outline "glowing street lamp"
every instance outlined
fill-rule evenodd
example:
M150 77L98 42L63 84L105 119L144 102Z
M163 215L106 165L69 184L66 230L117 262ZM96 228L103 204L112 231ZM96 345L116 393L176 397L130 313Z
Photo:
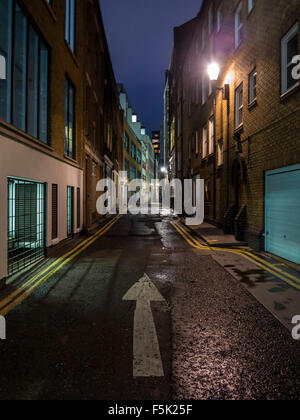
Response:
M209 77L211 81L217 81L219 77L220 71L220 67L218 63L214 62L210 63L212 64L209 64L207 69Z

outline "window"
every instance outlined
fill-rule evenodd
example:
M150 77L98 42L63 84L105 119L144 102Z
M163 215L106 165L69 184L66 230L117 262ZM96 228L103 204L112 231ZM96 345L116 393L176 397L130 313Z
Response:
M73 53L74 51L75 53L75 37L76 17L76 8L75 1L77 0L66 0L66 11L65 38L69 45Z
M12 20L13 22L12 13L12 0L0 0L0 54L3 58L2 57L2 62L4 66L5 74L2 75L6 77L0 80L0 118L10 123L11 117L11 80L12 58Z
M207 101L208 95L209 86L208 85L208 78L203 73L202 80L202 106Z
M214 117L211 117L209 121L209 155L213 154L214 152L214 137L215 137L214 133L215 129L214 124Z
M294 87L298 85L298 81L294 79L292 75L292 71L294 66L293 62L293 58L299 54L298 36L299 30L299 24L297 23L284 37L281 42L281 51L282 73L282 82L281 93L283 94L294 88Z
M195 88L195 102L197 106L199 103L199 81L197 78Z
M77 188L77 229L80 229L81 223L81 192L80 188Z
M241 2L238 7L235 13L235 48L238 48L242 41L243 36L243 32L242 13L242 2Z
M206 30L204 26L202 29L202 50L205 48L206 44Z
M208 31L209 35L211 35L213 31L213 5L211 5L209 9L208 20Z
M199 153L199 133L200 132L196 131L195 136L195 153L198 157Z
M137 115L133 114L132 117L132 123L137 123Z
M68 237L69 237L73 236L74 232L74 187L67 187L67 233Z
M235 96L235 128L238 129L243 123L243 84L242 84L236 89Z
M136 145L133 143L131 143L131 157L132 159L136 159Z
M207 156L208 152L208 138L207 127L205 127L203 128L202 139L202 158L205 158Z
M257 72L255 68L250 74L249 77L249 104L252 104L257 98Z
M138 150L137 153L137 163L140 164L141 164L142 158L142 154L140 150Z
M136 168L133 166L131 166L130 171L130 178L131 180L135 180L136 178Z
M248 0L248 13L252 13L251 12L253 9L255 5L255 0Z
M218 9L217 14L217 30L219 33L221 29L223 24L223 5L221 4Z
M127 178L129 175L129 161L127 160L125 160L125 170L127 174Z
M75 89L72 83L69 78L66 79L65 96L65 155L74 159L75 157Z
M218 166L222 166L224 163L224 145L223 140L220 140L218 143Z
M130 143L128 134L125 132L125 139L124 141L125 149L128 153L129 151L129 143Z
M52 240L57 239L58 237L58 185L56 184L52 184Z
M12 275L44 257L45 253L45 185L41 183L34 182L28 180L8 178L8 241L7 245L8 249L8 275Z
M48 50L39 36L33 28L17 3L10 0L0 0L0 55L3 59L5 73L5 77L0 80L0 119L13 124L20 130L26 132L32 136L48 144Z
M211 202L211 180L209 179L205 181L205 199L207 202Z

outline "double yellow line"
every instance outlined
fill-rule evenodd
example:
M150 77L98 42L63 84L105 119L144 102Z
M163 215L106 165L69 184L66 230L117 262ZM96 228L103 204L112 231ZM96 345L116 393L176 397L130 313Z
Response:
M63 267L70 262L103 235L119 220L121 216L117 216L105 225L92 236L79 244L73 249L55 261L37 274L5 298L0 301L0 315L4 316L17 306L19 305L38 288Z
M201 250L208 250L218 252L223 252L232 253L240 256L255 264L257 266L277 277L281 279L296 289L300 290L300 278L282 270L278 267L268 262L257 256L249 251L241 249L236 249L222 248L206 246L200 243L196 238L192 236L189 230L178 221L174 222L171 222L172 225L177 231L186 241L190 245L195 248Z

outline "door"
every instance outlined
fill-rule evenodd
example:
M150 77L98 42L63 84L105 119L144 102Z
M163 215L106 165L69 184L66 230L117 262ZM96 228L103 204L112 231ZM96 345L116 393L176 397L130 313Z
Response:
M28 180L8 178L8 275L15 274L35 262L44 257L45 253L45 185L41 183L35 182Z
M67 233L68 237L70 237L74 235L74 187L67 187Z
M266 227L265 238L266 251L274 254L296 263L300 265L300 165L293 166L272 171L266 172Z

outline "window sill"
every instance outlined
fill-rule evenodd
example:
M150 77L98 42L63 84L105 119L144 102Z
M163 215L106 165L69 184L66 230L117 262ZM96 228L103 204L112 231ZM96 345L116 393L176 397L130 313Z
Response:
M253 15L255 8L255 4L249 13L249 10L247 13L247 19L248 19Z
M53 7L46 1L48 0L44 0L44 4L45 4L48 10L48 11L50 14L55 23L57 22L57 19L55 14L53 10Z
M79 64L77 58L75 54L72 50L68 42L65 39L65 44L67 48L73 59L73 60L78 68L79 68Z
M78 163L75 159L68 156L69 155L64 154L64 158L69 161L73 163L74 164L78 165Z
M235 127L234 133L237 134L241 134L244 130L244 123L241 124L241 125L236 128Z
M250 103L248 105L248 110L250 111L257 107L258 105L257 99L255 99Z
M299 91L300 83L298 82L295 86L286 92L284 93L280 96L280 101L283 102L294 94Z
M21 130L20 130L11 124L4 121L5 120L0 120L0 128L1 126L4 128L8 131L15 134L20 136L21 137L25 140L27 140L36 145L48 150L48 151L53 152L54 150L50 145L45 143L40 140Z

